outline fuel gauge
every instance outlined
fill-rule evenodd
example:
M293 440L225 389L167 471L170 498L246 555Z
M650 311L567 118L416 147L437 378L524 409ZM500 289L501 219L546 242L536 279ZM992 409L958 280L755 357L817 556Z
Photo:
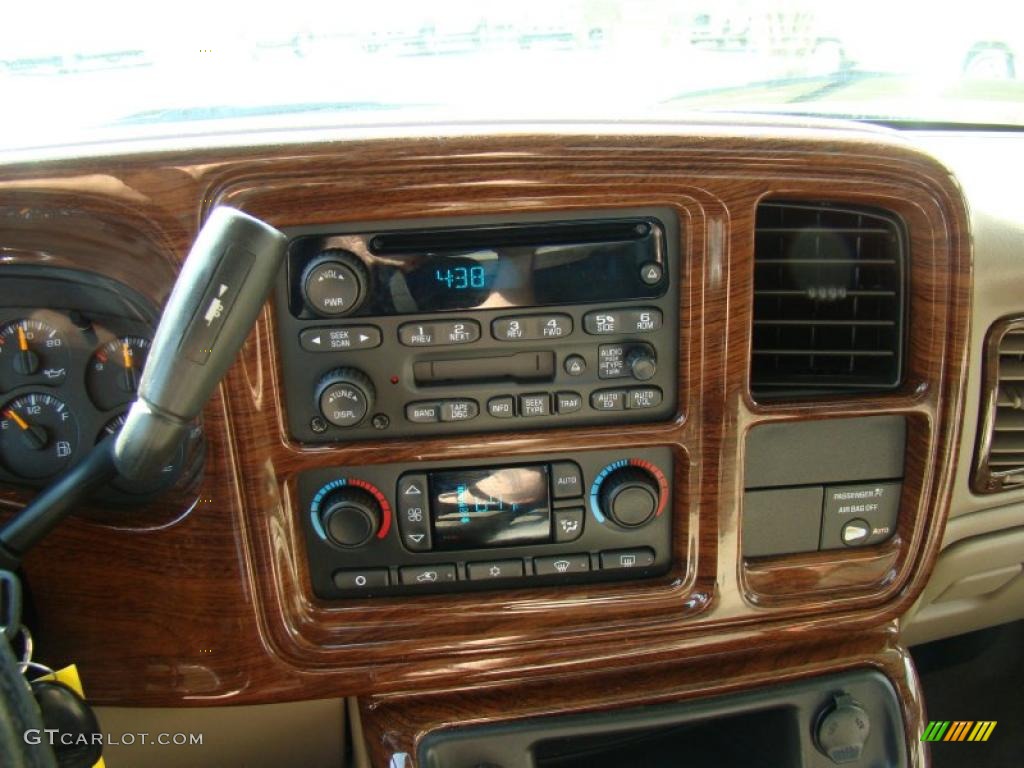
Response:
M66 378L69 365L68 345L62 334L50 324L37 319L20 319L0 326L0 391L5 391L28 384L42 384L53 386L61 384Z
M97 349L90 360L86 375L86 385L91 398L99 410L107 411L134 400L150 346L150 340L137 336L125 336L111 340Z
M71 461L77 446L78 430L75 418L63 401L49 394L32 392L11 400L0 409L0 460L6 468L19 477L27 479L39 479L55 475Z

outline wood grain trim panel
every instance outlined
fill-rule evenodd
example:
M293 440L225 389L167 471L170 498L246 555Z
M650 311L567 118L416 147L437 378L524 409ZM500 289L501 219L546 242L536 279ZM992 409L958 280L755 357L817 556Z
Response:
M891 628L877 628L867 635L849 636L823 631L808 644L793 644L772 654L772 664L765 665L756 633L734 636L734 648L728 655L707 657L696 665L660 664L633 668L628 675L609 673L593 668L569 679L545 680L499 688L464 689L397 696L369 696L359 699L360 716L372 765L378 766L404 765L413 768L423 765L417 760L420 743L428 734L450 728L513 723L531 718L627 709L726 694L852 670L874 669L885 675L895 688L902 704L909 766L927 766L927 745L919 741L925 720L922 692L908 652L892 644Z
M44 658L78 660L92 700L124 704L237 703L557 680L565 675L732 656L741 635L784 653L794 637L830 632L854 637L888 623L908 606L923 586L939 544L947 509L962 406L970 263L963 199L946 171L933 160L884 135L775 135L757 128L744 132L676 130L644 135L484 135L355 141L297 147L167 154L0 169L0 206L22 204L45 211L57 198L133 243L111 251L80 249L71 231L55 238L44 222L0 221L0 244L16 234L23 253L50 253L77 266L103 269L159 302L170 287L169 265L182 258L206 210L220 201L236 205L281 227L334 222L660 206L674 209L683 223L679 416L662 424L507 433L412 442L396 440L311 448L291 442L284 428L274 322L268 307L204 417L210 458L195 507L159 530L127 530L72 519L31 556L27 568L39 613L37 633ZM298 527L294 477L313 467L459 458L495 460L532 453L668 445L677 454L676 567L655 581L456 596L325 603L312 596ZM907 384L897 393L863 398L835 398L823 404L753 402L748 385L753 227L755 204L766 197L834 200L887 207L905 218L912 245L912 329ZM739 558L743 434L757 422L881 412L909 415L911 461L897 539L876 551L854 555L847 566L828 554L751 564ZM783 669L763 656L745 661L763 675ZM25 495L5 489L3 497L15 503Z

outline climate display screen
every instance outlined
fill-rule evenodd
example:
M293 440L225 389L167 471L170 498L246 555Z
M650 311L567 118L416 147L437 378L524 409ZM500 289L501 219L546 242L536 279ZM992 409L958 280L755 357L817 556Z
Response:
M488 470L461 470L431 473L429 484L435 548L447 550L509 546L548 541L550 537L550 508L548 470L546 464Z

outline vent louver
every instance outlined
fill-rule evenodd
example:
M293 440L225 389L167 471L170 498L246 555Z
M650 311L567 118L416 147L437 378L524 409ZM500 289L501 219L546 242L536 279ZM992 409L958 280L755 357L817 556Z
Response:
M902 369L906 253L904 229L896 217L884 211L823 204L769 202L758 206L755 236L755 267L751 388L758 399L818 393L870 391L894 388L900 384Z
M1018 487L1024 485L1024 321L1017 319L999 322L990 333L983 386L986 397L980 427L975 489L982 492L991 492Z

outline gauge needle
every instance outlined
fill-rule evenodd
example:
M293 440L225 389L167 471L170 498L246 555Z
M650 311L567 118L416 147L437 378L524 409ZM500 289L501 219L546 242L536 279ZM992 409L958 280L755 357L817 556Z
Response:
M38 356L29 349L28 340L24 329L20 324L17 328L19 353L14 363L14 367L16 372L22 375L30 375L36 372L39 363Z
M121 346L124 369L124 379L123 384L125 389L130 392L136 391L137 387L137 380L132 351L128 343L122 342Z
M38 450L46 446L47 436L45 429L32 425L27 422L14 410L10 408L3 412L9 418L22 430L21 434L29 448L34 450Z

